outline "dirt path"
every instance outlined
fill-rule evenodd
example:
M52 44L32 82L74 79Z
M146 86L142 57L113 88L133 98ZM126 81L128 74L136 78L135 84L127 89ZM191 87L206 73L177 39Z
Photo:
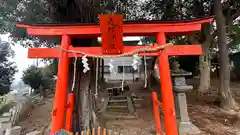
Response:
M122 133L122 135L151 135L155 133L155 123L153 115L151 103L151 98L149 101L149 96L147 96L143 99L145 99L145 103L142 104L142 107L136 110L137 113L136 114L137 118L133 119L124 119L108 120L107 123L107 128L112 130L118 133Z
M234 135L235 130L233 126L233 117L221 112L219 106L216 105L215 101L217 89L217 85L218 81L215 80L213 83L212 89L213 93L203 96L205 97L200 97L196 94L196 90L193 90L189 93L187 93L189 116L193 124L198 127L201 131L200 135ZM144 107L138 110L138 118L135 120L114 120L108 121L108 128L111 128L115 130L124 134L131 135L149 135L154 133L155 131L155 123L152 110L152 106L151 102L146 103ZM233 93L233 94L237 100L240 99L240 95L239 89L240 91L240 85L232 82L231 86ZM147 101L151 101L151 96L146 96L146 95L150 95L145 93L146 98L145 100Z
M28 117L20 121L17 125L21 126L22 128L22 135L26 135L25 134L36 130L39 131L40 131L48 127L50 119L51 119L51 114L53 103L53 98L47 98L42 105L36 106L35 107L32 111Z

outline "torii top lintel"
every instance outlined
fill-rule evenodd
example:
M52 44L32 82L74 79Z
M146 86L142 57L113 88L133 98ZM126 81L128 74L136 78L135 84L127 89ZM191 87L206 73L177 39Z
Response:
M123 32L124 36L142 36L153 35L159 32L174 33L181 33L195 31L199 31L201 28L201 24L206 23L212 22L213 18L212 17L208 17L206 18L201 18L189 20L177 21L127 21L123 22L122 29L123 27ZM65 35L92 36L96 37L101 35L100 26L99 24L92 23L86 24L88 23L82 23L80 24L18 24L16 25L17 27L26 28L28 34L33 35L46 36Z
M32 35L45 36L62 36L66 35L70 37L77 37L81 38L88 37L102 37L102 47L91 47L91 49L87 47L72 47L71 45L67 48L76 51L82 51L93 54L98 55L103 55L107 53L115 54L126 53L142 47L149 47L150 46L141 46L141 47L135 46L136 47L126 46L122 45L122 36L156 36L160 33L173 33L177 34L188 33L194 31L199 31L203 23L210 23L213 19L212 17L195 19L191 20L177 21L147 21L137 22L132 21L122 22L122 15L100 15L100 24L66 24L68 25L60 24L35 24L30 25L22 24L17 24L17 27L26 28L28 34ZM167 48L168 55L198 55L202 53L200 45L183 45L181 46L173 46ZM28 58L55 58L60 56L59 51L54 48L30 48L28 52ZM142 55L154 56L159 54L157 53L142 53ZM68 57L73 57L73 53L69 53ZM165 39L165 36L161 37Z

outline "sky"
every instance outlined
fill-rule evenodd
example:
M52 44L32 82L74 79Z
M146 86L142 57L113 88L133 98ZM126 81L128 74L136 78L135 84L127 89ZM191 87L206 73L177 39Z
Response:
M16 73L14 79L15 77L14 83L18 83L21 79L22 73L24 69L28 68L28 66L33 64L36 63L36 60L30 59L27 58L27 48L25 48L18 44L16 44L11 46L15 53L15 58L14 56L13 60L16 64L17 66L18 72ZM4 41L8 42L9 40L9 35L7 34L3 35L0 35L1 40Z

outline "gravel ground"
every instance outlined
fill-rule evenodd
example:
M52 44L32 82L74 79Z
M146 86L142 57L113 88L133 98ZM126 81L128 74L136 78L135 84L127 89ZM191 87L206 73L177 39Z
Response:
M197 95L193 92L187 94L188 99L188 103L189 115L193 123L202 131L200 135L234 135L235 130L233 126L233 122L232 121L233 117L221 112L219 106L215 105L213 100L215 96L210 94L200 98L196 97ZM150 94L145 92L143 94L146 98L143 105L140 109L137 109L137 119L129 119L107 120L107 128L122 134L123 135L151 135L155 133L155 123L153 115ZM48 99L48 101L44 104L33 109L30 116L21 121L18 125L23 126L23 134L36 130L40 130L45 127L49 124L48 119L49 121L51 111L52 109L53 99ZM239 92L240 85L236 83L231 84L231 85L235 98L239 101ZM213 90L214 88L217 86L213 86Z

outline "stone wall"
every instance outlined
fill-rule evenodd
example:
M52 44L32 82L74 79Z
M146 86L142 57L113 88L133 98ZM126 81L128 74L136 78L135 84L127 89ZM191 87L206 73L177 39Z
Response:
M1 105L5 106L1 108L0 111L1 112L3 112L0 115L0 135L20 135L21 129L21 127L17 126L15 126L17 122L27 114L33 106L32 102L32 98L30 97L25 96L16 94L8 94L4 97L6 97L4 104Z

